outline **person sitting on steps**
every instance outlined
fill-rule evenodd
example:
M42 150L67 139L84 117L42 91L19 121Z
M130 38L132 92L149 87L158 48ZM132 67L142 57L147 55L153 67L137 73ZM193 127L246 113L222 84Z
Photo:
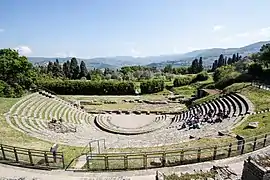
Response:
M63 121L62 117L60 117L59 122L62 123Z
M57 122L56 119L52 118L53 119L49 122L52 123L53 123L53 124Z

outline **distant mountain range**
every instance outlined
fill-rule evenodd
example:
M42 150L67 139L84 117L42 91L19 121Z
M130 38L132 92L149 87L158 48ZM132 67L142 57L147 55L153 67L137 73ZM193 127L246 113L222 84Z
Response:
M79 62L83 60L86 64L88 68L118 68L124 66L139 65L143 65L159 67L163 67L168 64L172 64L174 66L186 66L191 64L192 60L196 58L203 57L204 63L206 66L211 65L215 59L218 59L219 55L222 54L225 56L231 56L234 54L238 53L243 56L260 51L261 46L265 44L270 43L270 41L262 41L255 43L243 47L237 48L229 48L225 49L221 48L217 48L197 50L183 54L162 55L158 56L141 57L123 56L109 57L105 57L86 59L77 58ZM35 64L46 64L50 61L55 61L55 59L58 59L60 63L64 62L71 59L71 57L61 58L53 57L49 58L45 57L28 57L29 61Z

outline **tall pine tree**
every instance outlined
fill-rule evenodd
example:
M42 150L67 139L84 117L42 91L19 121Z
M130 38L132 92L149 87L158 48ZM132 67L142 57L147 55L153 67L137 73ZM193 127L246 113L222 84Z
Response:
M71 78L70 65L69 59L68 61L63 64L63 72L66 78Z
M62 68L57 58L55 63L54 61L53 67L53 71L52 72L54 77L63 77L63 73Z
M85 77L87 76L88 72L88 71L84 62L85 61L81 61L80 68L80 78Z
M78 79L79 75L80 69L78 65L77 59L74 57L71 59L70 68L71 78L74 79Z
M53 74L53 71L54 67L53 69L54 65L51 61L48 63L47 70L48 75L49 73Z
M203 71L204 67L203 69L203 62L202 57L200 57L199 62L198 72L199 72Z

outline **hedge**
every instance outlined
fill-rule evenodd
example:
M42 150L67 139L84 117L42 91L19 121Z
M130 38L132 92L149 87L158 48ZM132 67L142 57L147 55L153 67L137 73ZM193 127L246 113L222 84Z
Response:
M106 81L92 81L88 80L84 81L80 80L53 80L49 81L41 81L37 83L37 86L41 88L47 89L61 95L134 95L135 93L135 87L133 83L132 82L128 82Z

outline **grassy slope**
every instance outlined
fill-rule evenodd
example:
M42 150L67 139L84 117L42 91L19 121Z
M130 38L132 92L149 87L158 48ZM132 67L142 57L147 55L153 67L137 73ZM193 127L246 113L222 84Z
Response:
M171 90L176 94L183 95L183 96L189 98L187 97L191 97L191 96L196 94L197 93L197 89L203 87L205 85L210 84L214 82L213 79L214 78L210 75L208 79L206 81L202 81L194 83L193 83L189 85L179 87L175 87Z
M245 122L244 122L233 130L235 133L240 134L247 137L252 136L268 133L270 132L270 114L269 112L267 113L252 115L250 115ZM248 86L238 91L239 92L243 95L247 97L254 105L255 111L259 111L270 108L270 91L263 90L252 86ZM249 122L259 122L259 127L255 129L250 129L246 128ZM230 87L226 88L228 92L237 87L240 87L247 84L242 83L238 83L236 84L235 84Z
M243 95L249 99L254 105L255 111L259 111L264 110L268 108L270 108L270 91L263 90L252 86L246 86L251 84L250 83L236 83L232 85L225 88L224 91L227 93L231 92L235 92L235 91ZM247 137L252 136L258 135L270 132L270 113L265 113L263 114L258 114L249 116L242 124L234 129L233 130L234 133L242 135ZM217 95L210 95L203 98L197 99L199 100L194 101L194 104L199 104L208 101L217 97L219 96ZM255 122L258 121L260 126L256 129L247 129L246 126L247 126L249 122Z
M53 143L37 139L15 130L8 125L3 114L6 112L8 112L12 105L16 103L19 99L5 98L0 98L0 130L1 134L0 139L0 143L9 145L14 146L23 147L32 149L49 150ZM65 162L67 163L73 158L78 155L79 155L83 148L79 147L72 147L63 145L59 145L59 150L60 152L64 152Z
M182 142L182 143L164 146L153 147L133 148L117 148L107 149L107 152L118 152L127 153L142 152L146 152L171 150L180 149L178 150L185 149L189 149L197 151L198 147L203 148L215 147L214 146L214 145L221 146L226 146L231 142L233 141L233 138L227 137L223 137L219 138L202 138L198 140L193 140L186 142Z

